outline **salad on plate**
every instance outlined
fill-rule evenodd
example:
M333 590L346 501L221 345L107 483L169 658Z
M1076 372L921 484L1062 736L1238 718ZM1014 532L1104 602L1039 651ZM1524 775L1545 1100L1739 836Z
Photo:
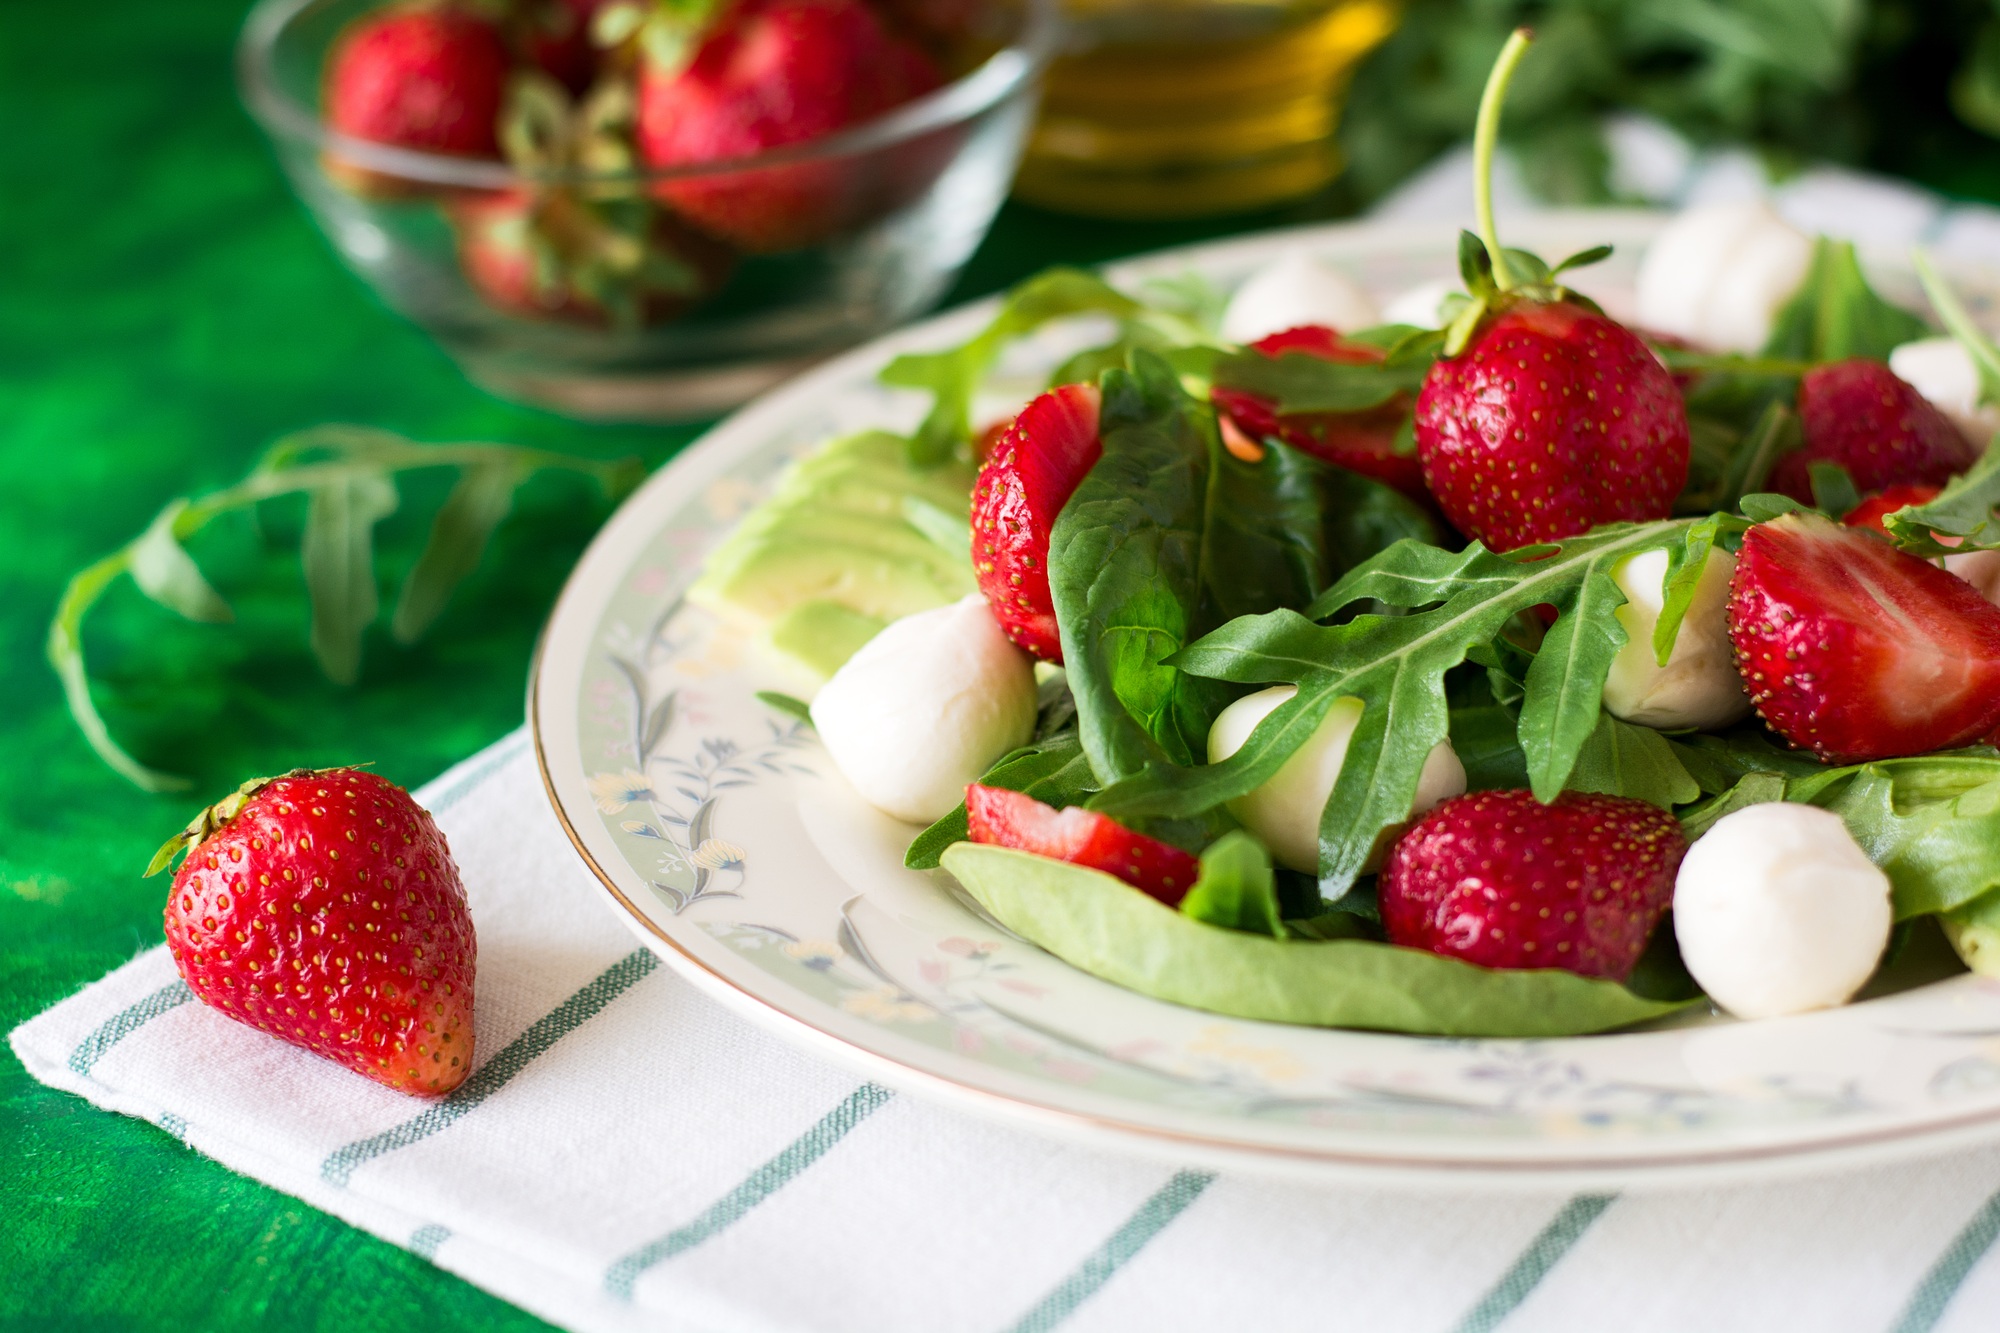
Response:
M1920 255L1916 266L1945 337L1871 288L1850 245L1803 236L1759 204L1691 210L1670 222L1645 255L1627 323L1576 289L1608 246L1551 262L1500 243L1486 186L1506 87L1531 41L1518 32L1496 64L1476 131L1479 231L1462 236L1459 286L1415 289L1379 310L1355 278L1301 254L1276 261L1225 298L1191 281L1131 293L1069 268L1028 280L964 346L897 358L883 379L933 396L919 428L838 438L801 461L712 555L689 600L750 627L801 684L766 701L810 719L835 767L865 801L914 827L906 864L935 870L1000 924L1091 974L1163 1000L1242 1018L1453 1036L1547 1036L1608 1031L1712 1005L1745 1020L1842 1005L1932 942L1980 973L2000 971L2000 448L1981 448L2000 423L2000 353ZM1105 335L1058 367L1047 391L989 425L974 410L1010 342L1080 316Z

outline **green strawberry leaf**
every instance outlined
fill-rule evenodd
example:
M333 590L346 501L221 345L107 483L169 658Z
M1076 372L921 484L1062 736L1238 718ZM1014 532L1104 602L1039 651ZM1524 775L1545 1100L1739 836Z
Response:
M176 499L163 508L130 549L130 571L135 583L148 598L190 620L209 623L226 623L233 620L233 611L209 583L180 541L175 528L190 508L187 499Z
M1861 271L1854 245L1822 236L1816 239L1810 268L1799 290L1778 313L1762 353L1765 357L1821 362L1863 357L1885 360L1897 345L1927 336L1929 330L1920 317L1879 297Z
M1212 925L1279 938L1287 938L1270 855L1261 842L1240 829L1224 835L1200 855L1200 874L1178 908L1184 916Z
M2000 507L2000 440L1996 440L1970 470L1951 481L1935 498L1925 504L1907 507L1884 516L1884 527L1901 550L1931 558L1968 550L2000 549L2000 522L1996 522L1996 507ZM1940 539L1947 536L1956 539L1948 544Z
M1450 729L1444 678L1452 668L1499 643L1516 616L1545 603L1558 608L1557 623L1526 673L1519 739L1529 775L1549 799L1563 788L1598 720L1603 681L1623 632L1612 613L1623 602L1609 571L1629 556L1685 543L1691 521L1607 526L1552 547L1497 555L1476 543L1457 553L1413 541L1400 542L1348 574L1302 614L1287 609L1235 619L1174 656L1171 664L1189 674L1245 686L1294 683L1299 692L1258 725L1239 752L1216 764L1184 769L1153 760L1092 798L1091 806L1117 818L1192 815L1244 794L1267 780L1316 730L1336 698L1358 696L1365 706L1321 822L1322 896L1337 901L1352 887L1381 830L1408 818L1424 760ZM1400 615L1363 614L1331 627L1314 622L1370 600L1406 610Z

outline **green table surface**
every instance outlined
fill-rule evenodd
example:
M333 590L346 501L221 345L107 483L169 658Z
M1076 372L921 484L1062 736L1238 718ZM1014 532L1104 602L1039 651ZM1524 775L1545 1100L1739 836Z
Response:
M436 631L413 650L372 632L359 688L340 690L322 681L305 649L305 606L282 512L261 532L225 523L195 548L240 618L228 628L181 624L123 585L108 598L89 635L103 712L143 760L193 775L196 795L146 796L111 774L78 739L40 652L48 615L67 574L133 535L167 498L232 481L275 434L331 419L381 425L425 439L491 439L664 462L698 429L583 426L486 397L346 274L291 197L231 88L228 57L244 0L99 0L90 7L16 0L0 10L0 369L0 1026L9 1027L160 940L161 882L138 877L150 851L202 802L252 774L364 759L412 786L518 725L532 639L567 570L607 510L573 479L537 479ZM39 1087L9 1053L0 1056L0 1322L8 1329L185 1329L526 1328L540 1322L394 1247L197 1156L161 1131ZM978 296L1056 259L1085 262L1327 212L1312 204L1284 213L1187 224L1099 224L1009 207L953 297ZM438 493L415 485L382 535L385 588L411 558ZM1964 160L1948 164L1951 184L1967 187Z

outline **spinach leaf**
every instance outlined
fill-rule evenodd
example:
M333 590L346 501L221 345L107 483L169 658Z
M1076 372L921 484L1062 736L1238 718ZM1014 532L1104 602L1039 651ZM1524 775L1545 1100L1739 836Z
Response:
M1187 917L1216 926L1281 938L1286 938L1270 855L1256 838L1241 830L1229 833L1202 853L1200 876L1180 904L1179 911Z
M1599 718L1602 684L1625 635L1612 613L1623 602L1609 571L1628 556L1685 542L1691 522L1668 522L1607 526L1561 544L1498 556L1476 543L1456 553L1415 542L1401 542L1351 572L1303 614L1282 610L1235 620L1182 651L1173 662L1188 673L1244 685L1295 683L1299 692L1262 721L1238 752L1220 763L1188 771L1152 762L1093 797L1090 805L1116 817L1192 814L1243 794L1266 781L1315 730L1338 697L1359 697L1365 707L1320 824L1322 896L1338 901L1353 884L1380 830L1407 818L1424 760L1450 727L1443 677L1482 645L1495 644L1517 614L1547 602L1564 617L1594 622L1546 637L1527 673L1518 734L1532 788L1546 801L1561 791ZM1409 610L1403 615L1361 615L1344 624L1323 626L1313 621L1368 599Z
M1252 393L1273 401L1280 415L1311 413L1352 413L1379 407L1404 394L1415 394L1422 386L1438 349L1433 345L1407 355L1378 362L1339 362L1292 349L1274 357L1248 350L1219 358L1212 373L1217 386Z
M1090 974L1151 996L1191 1007L1247 1019L1454 1036L1534 1037L1581 1034L1622 1027L1674 1011L1681 1003L1647 999L1615 983L1557 970L1491 970L1431 953L1355 938L1278 939L1242 930L1221 929L1167 907L1110 875L1008 849L962 842L945 853L944 867L1003 925ZM1324 919L1302 923L1315 936Z
M1104 454L1065 506L1051 534L1050 580L1084 744L1100 777L1108 781L1136 772L1149 762L1188 766L1205 757L1207 731L1216 713L1239 689L1187 676L1165 659L1204 633L1237 617L1306 604L1355 564L1403 537L1433 538L1436 528L1422 509L1391 488L1277 443L1252 463L1223 450L1210 410L1185 394L1171 368L1144 351L1133 353L1132 368L1106 372L1100 419Z
M1078 803L1096 786L1074 729L1069 728L1006 755L980 778L980 784L1022 792L1060 809ZM914 869L935 869L945 848L969 838L967 811L962 801L958 808L936 822L916 838L906 851L905 866Z
M1881 298L1865 281L1852 243L1823 237L1816 238L1811 265L1801 288L1779 312L1763 351L1766 357L1823 362L1858 357L1885 359L1896 346L1926 336L1929 329L1918 316Z
M1988 893L1939 916L1938 921L1953 949L1968 968L1977 974L1990 977L2000 976L2000 891Z
M1053 319L1092 312L1125 318L1143 310L1142 305L1092 274L1076 268L1055 267L1033 277L1010 291L993 320L979 334L958 347L930 353L908 353L897 357L878 374L885 384L928 390L934 394L933 405L909 443L911 462L925 465L944 462L971 435L970 408L977 389L998 359L1007 342L1031 332Z

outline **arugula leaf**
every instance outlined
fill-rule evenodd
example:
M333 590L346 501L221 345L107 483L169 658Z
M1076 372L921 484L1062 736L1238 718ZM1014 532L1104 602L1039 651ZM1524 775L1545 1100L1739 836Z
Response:
M1188 770L1153 762L1092 798L1091 806L1115 817L1192 814L1237 797L1266 781L1315 731L1336 699L1357 696L1365 706L1320 824L1322 896L1337 901L1352 887L1380 831L1407 818L1425 757L1449 729L1444 676L1482 646L1495 644L1516 615L1546 602L1565 617L1605 622L1547 638L1527 673L1519 738L1531 778L1545 801L1561 790L1598 719L1603 682L1625 633L1611 613L1623 600L1608 572L1627 556L1684 542L1690 521L1607 526L1560 544L1497 556L1476 542L1457 554L1415 542L1403 541L1348 574L1303 614L1285 610L1237 619L1182 651L1172 662L1187 673L1243 685L1298 684L1298 693L1259 724L1240 750L1221 763ZM1329 627L1313 621L1368 599L1409 610L1401 616L1365 615Z
M1765 522L1787 513L1804 512L1808 507L1789 496L1773 493L1758 493L1744 496L1738 506L1741 514L1753 523Z
M1785 779L1776 773L1756 772L1745 775L1731 787L1679 816L1685 834L1691 841L1705 835L1721 818L1752 805L1783 801L1785 797Z
M1606 1031L1670 1013L1686 1002L1648 999L1623 986L1558 970L1498 970L1360 938L1324 938L1363 929L1358 923L1319 918L1299 923L1300 939L1279 939L1238 929L1221 929L1172 909L1104 873L1005 848L960 843L945 853L943 865L999 923L1082 970L1140 993L1207 1011L1256 1020L1455 1036L1536 1037Z
M1670 549L1668 573L1664 584L1662 609L1655 626L1653 644L1657 665L1666 666L1699 585L1707 561L1718 544L1730 549L1739 543L1749 524L1727 514L1715 514L1691 525L1683 543Z
M1953 479L1935 498L1925 504L1907 507L1884 516L1884 526L1897 545L1907 552L1928 557L1978 549L2000 549L2000 522L1995 521L1996 507L2000 507L2000 439L1990 444L1986 453L1969 471ZM1940 534L1957 539L1950 545L1940 540Z
M1284 939L1286 935L1269 852L1254 836L1239 830L1225 835L1200 855L1200 875L1179 906L1181 914L1211 925Z
M1836 520L1842 519L1861 503L1861 496L1848 470L1841 464L1828 460L1815 460L1808 465L1810 486L1815 506Z
M1867 283L1852 243L1822 236L1816 239L1810 268L1800 289L1778 313L1763 351L1764 356L1821 362L1863 357L1885 360L1896 346L1926 336L1929 330L1918 316L1881 298Z
M1097 785L1074 729L1067 729L1005 755L979 779L981 785L1023 792L1053 807L1064 808L1082 800ZM905 866L914 869L935 869L945 848L969 838L967 811L964 803L917 836L906 851Z
M377 474L348 477L319 487L309 497L302 541L302 565L312 609L311 646L329 680L342 685L353 685L359 674L362 634L379 611L379 595L374 576L372 542L374 524L394 511L398 500L394 484Z
M970 410L974 395L1007 343L1055 319L1078 314L1099 313L1124 318L1140 313L1142 304L1112 287L1098 277L1081 269L1057 267L1034 276L1012 290L989 325L964 345L938 352L901 354L877 376L884 384L928 390L935 395L931 410L910 440L911 462L926 465L944 462L971 433Z
M511 510L515 491L531 469L510 461L462 468L459 479L434 518L427 544L405 578L390 629L397 642L408 644L421 637L441 614L455 589L478 565L495 529Z
M755 697L761 702L775 711L782 713L808 725L813 725L809 704L793 696L775 691L757 691Z
M1949 287L1936 272L1927 255L1920 249L1913 254L1914 267L1933 309L1947 330L1969 354L1977 371L1981 388L1979 398L1982 403L2000 402L2000 348L1987 336ZM2000 26L1991 31L2000 38Z
M146 597L192 621L224 624L234 619L232 610L210 584L180 542L175 528L189 509L189 500L176 499L163 508L130 548L130 574Z

